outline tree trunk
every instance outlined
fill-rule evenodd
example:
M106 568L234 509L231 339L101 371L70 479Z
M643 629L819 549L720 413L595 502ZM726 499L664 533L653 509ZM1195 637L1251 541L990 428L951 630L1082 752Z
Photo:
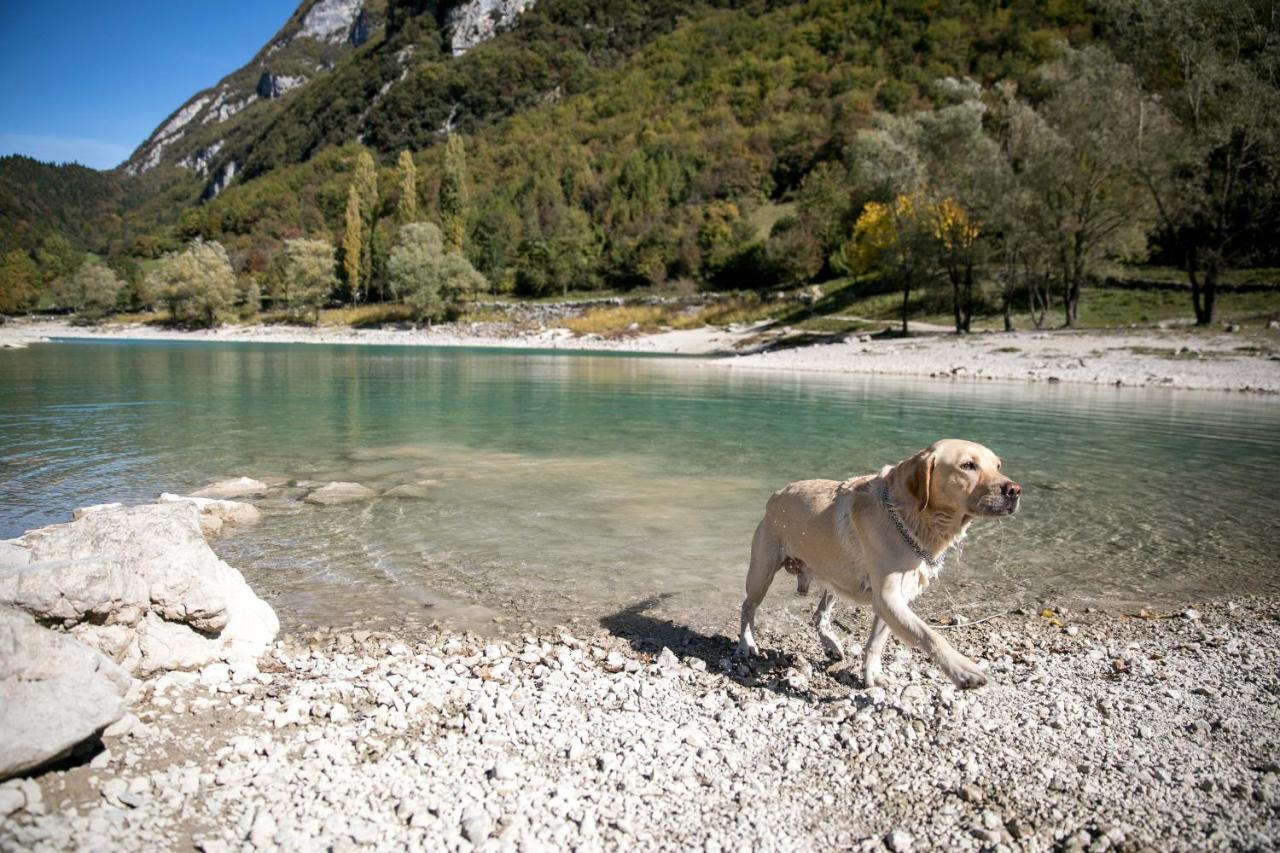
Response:
M969 260L966 264L964 273L963 308L962 313L963 331L968 334L971 330L971 322L974 309L973 299L974 281L974 276L972 260Z
M908 331L909 298L911 287L910 278L904 275L903 280L903 288L902 323L902 335L907 337Z
M1216 316L1216 295L1219 273L1218 259L1216 254L1212 254L1206 267L1203 295L1203 321L1198 317L1198 324L1207 325L1214 323Z

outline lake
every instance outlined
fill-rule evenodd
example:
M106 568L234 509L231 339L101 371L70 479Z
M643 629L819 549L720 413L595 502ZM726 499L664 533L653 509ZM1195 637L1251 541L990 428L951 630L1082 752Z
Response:
M0 539L67 518L72 507L109 501L144 502L164 491L188 492L214 479L245 475L283 484L260 505L263 523L214 540L214 548L276 606L286 624L347 624L354 620L442 620L460 625L586 623L658 595L671 613L717 619L734 633L752 532L770 492L793 479L852 476L898 460L941 436L967 437L992 447L1025 490L1024 509L1012 519L978 524L926 597L926 612L962 612L971 617L1044 600L1126 607L1280 589L1280 483L1280 401L1268 398L1103 387L906 380L753 372L687 359L488 350L270 344L66 341L0 354ZM409 494L331 508L305 504L296 481L354 480L377 490ZM780 575L770 601L792 595L792 579Z

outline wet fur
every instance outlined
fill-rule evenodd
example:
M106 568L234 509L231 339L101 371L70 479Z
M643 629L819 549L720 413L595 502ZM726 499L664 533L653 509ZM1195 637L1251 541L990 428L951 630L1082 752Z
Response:
M827 655L840 660L845 654L831 627L831 612L837 596L872 608L874 616L864 651L864 683L870 687L883 682L881 659L890 631L911 647L925 650L957 686L970 689L987 683L982 671L910 610L909 603L927 587L937 573L917 557L895 527L880 499L881 489L886 489L904 523L928 553L938 556L963 537L974 518L1012 514L1019 506L1020 488L1000 472L1000 460L988 449L971 441L943 440L880 472L843 481L813 480L793 482L772 496L753 539L741 621L739 652L744 655L759 654L755 639L755 614L780 567L796 575L799 587L806 592L810 580L818 580L823 590L813 621Z

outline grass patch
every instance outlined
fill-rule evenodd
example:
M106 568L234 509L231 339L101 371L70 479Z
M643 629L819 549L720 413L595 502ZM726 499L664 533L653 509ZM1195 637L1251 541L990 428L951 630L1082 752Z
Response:
M359 328L397 322L409 322L413 320L413 312L408 306L386 303L381 303L330 309L325 309L320 312L318 326L347 326Z

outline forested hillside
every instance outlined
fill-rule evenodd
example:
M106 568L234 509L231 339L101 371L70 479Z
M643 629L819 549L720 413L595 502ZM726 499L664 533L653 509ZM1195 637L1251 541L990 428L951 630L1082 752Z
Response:
M1028 310L1041 319L1052 304L1074 323L1082 289L1098 279L1101 263L1156 261L1184 269L1201 322L1212 320L1217 282L1231 268L1280 264L1277 246L1277 11L1263 0L1147 0L1099 5L1076 0L938 3L867 0L636 0L461 3L308 0L272 42L290 48L289 69L319 68L304 82L253 100L224 123L208 117L275 55L270 45L250 64L182 107L193 129L174 136L172 116L120 172L107 175L0 160L4 244L37 262L45 236L60 232L75 247L101 253L119 277L118 303L135 309L159 304L164 287L143 280L152 261L200 241L222 245L235 283L223 302L273 306L290 264L329 246L332 286L310 288L318 300L406 300L420 287L537 295L601 289L767 289L838 279L901 292L903 321L924 299L945 300L961 329L975 312ZM454 276L408 276L409 233L440 247L414 257L465 259ZM6 255L40 291L64 271L38 271ZM482 38L461 35L476 10L491 10ZM331 28L305 48L316 20Z

